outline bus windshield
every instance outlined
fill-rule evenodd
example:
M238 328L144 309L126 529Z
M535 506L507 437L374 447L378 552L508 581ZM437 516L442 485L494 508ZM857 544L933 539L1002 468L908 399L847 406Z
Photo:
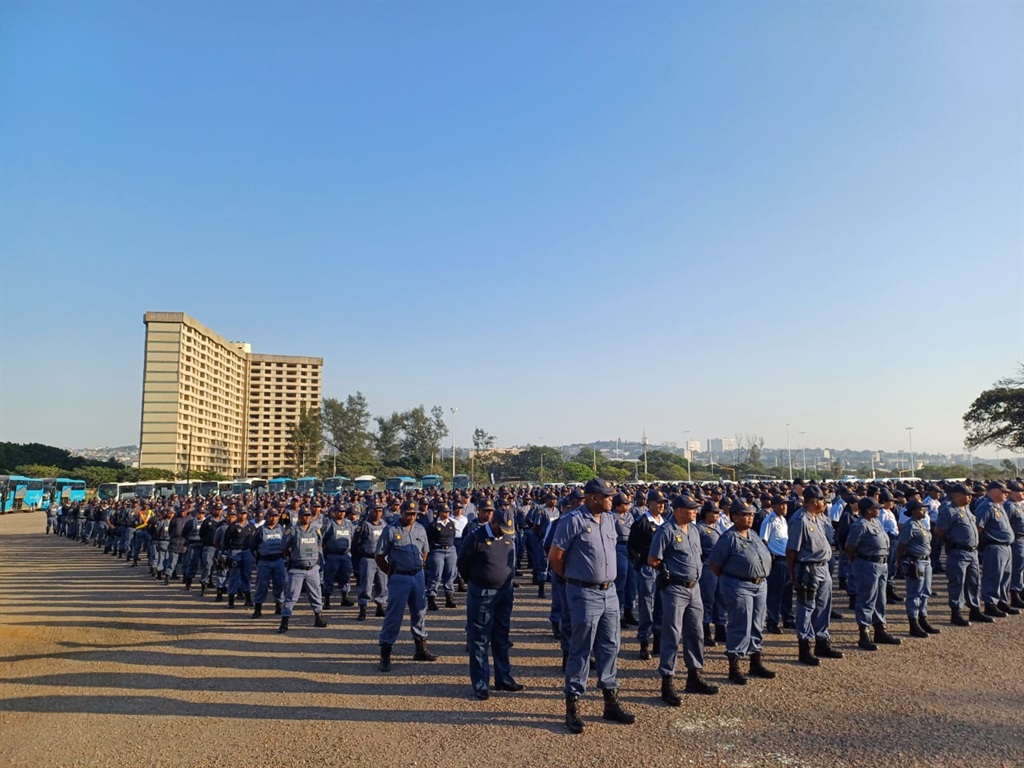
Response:
M118 485L115 483L102 483L98 485L97 491L97 495L100 500L116 500L118 496Z

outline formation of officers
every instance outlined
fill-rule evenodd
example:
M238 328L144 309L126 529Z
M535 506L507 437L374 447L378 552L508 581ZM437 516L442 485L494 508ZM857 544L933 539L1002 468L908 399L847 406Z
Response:
M704 677L706 649L724 646L731 684L776 678L763 657L763 635L796 632L798 661L811 667L844 654L831 643L834 574L859 627L858 647L870 652L902 641L890 631L889 605L904 604L910 637L925 639L940 632L929 619L934 573L945 569L951 625L963 627L1016 615L1024 608L1024 482L989 483L823 484L802 481L719 486L691 484L626 490L595 478L582 488L516 489L373 495L176 499L55 505L48 513L47 531L91 544L137 568L144 557L152 578L176 582L232 609L241 601L258 620L270 599L284 633L304 593L316 627L327 627L324 612L333 606L359 607L354 620L381 617L379 670L387 673L406 613L417 661L436 661L427 644L427 612L457 607L456 592L466 592L466 648L473 694L484 701L494 691L522 691L512 672L510 630L518 578L529 568L538 599L550 600L551 633L561 646L567 729L575 734L585 730L580 707L593 666L604 702L603 719L630 725L635 719L619 702L617 668L623 637L635 627L639 659L657 659L661 701L680 707L681 692L713 696L720 688ZM686 685L678 691L674 680L684 667Z

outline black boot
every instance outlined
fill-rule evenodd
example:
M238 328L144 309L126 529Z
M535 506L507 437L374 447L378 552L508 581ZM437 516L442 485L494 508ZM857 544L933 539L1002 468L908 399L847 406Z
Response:
M985 603L984 615L995 618L1006 618L1007 614L1000 610L1000 609L995 603Z
M1019 615L1020 611L1012 606L1008 603L1004 601L997 602L997 608L1005 614L1003 615Z
M331 608L331 599L329 595L325 595L323 598L323 610L327 610Z
M538 599L545 599L545 584L541 583L538 587Z
M921 613L918 618L920 627L928 634L940 634L940 630L932 626L928 621L926 614Z
M953 608L951 611L951 623L953 626L966 627L970 627L971 625L969 620L965 618L959 609Z
M921 627L918 618L912 616L908 616L909 632L909 636L917 638L928 638L929 634Z
M859 634L858 647L867 651L877 651L877 646L871 639L868 632L868 627L865 625L859 625Z
M651 660L651 655L648 642L645 638L644 640L640 640L639 660Z
M467 588L466 583L460 576L456 581L456 590L459 592L466 592Z
M224 594L224 588L218 588L216 594L215 602L222 602Z
M551 625L552 635L555 639L561 639L560 626L560 622L555 621L551 621Z
M439 609L435 596L427 596L428 610L433 611L438 611Z
M604 710L602 715L602 719L628 725L635 723L635 716L624 710L618 700L617 689L606 689L602 691L604 699Z
M233 593L228 595L227 606L229 609L233 609L235 604L235 596Z
M204 597L207 591L207 585L204 581L200 586L200 595Z
M255 603L254 610L251 618L256 619L262 616L262 603Z
M250 592L244 593L245 607L252 607L253 605L252 596Z
M383 604L377 602L375 612L375 617L385 617L385 608Z
M661 636L659 632L654 632L653 635L651 650L654 656L660 655L661 647Z
M840 659L843 658L843 653L833 648L829 639L817 638L815 642L814 651L814 655L818 658Z
M1012 591L1011 594L1010 606L1020 609L1024 609L1024 594L1020 591Z
M568 651L562 651L562 656L561 669L564 674L567 666L568 655Z
M712 695L717 694L719 690L718 686L707 682L703 677L700 669L693 668L688 670L687 680L685 688L686 692L690 693L706 695Z
M994 619L986 612L984 613L978 608L971 607L969 613L969 620L981 623L993 623Z
M677 707L681 706L682 700L674 689L673 680L673 676L669 675L662 675L661 694L661 700L670 706Z
M840 577L838 581L839 583L839 591L846 591L847 587L848 581L846 577Z
M772 621L768 620L766 624L765 632L769 634L779 635L783 634L783 630L782 630L777 622Z
M389 672L391 669L391 660L392 644L388 643L380 643L380 659L378 667L380 672Z
M717 623L716 622L715 627L714 639L716 643L725 643L727 639L726 628L725 624Z
M811 653L811 646L810 641L801 639L799 642L799 662L811 666L818 666L821 662L816 656Z
M165 586L169 585L170 580L170 576L169 574L165 574L163 578L163 583L164 581Z
M624 615L624 621L627 626L639 626L639 622L636 618L631 608L627 608Z
M282 602L278 601L276 602L275 603L275 615L281 615L282 613L282 609L283 607Z
M432 662L437 660L436 656L430 653L427 647L425 638L414 638L415 652L413 659L417 661L421 661Z
M856 609L856 596L850 593L848 601L848 607L851 611Z
M321 612L314 612L314 626L318 628L325 628L328 626L327 622L323 618Z
M889 645L901 645L901 639L888 633L885 624L881 622L877 622L874 626L874 642L878 644Z
M703 625L704 633L704 646L707 648L712 648L717 646L717 643L714 637L712 627L710 623L706 623Z
M445 608L456 608L458 607L454 599L454 597L451 593L447 593L445 597Z
M567 694L565 698L566 706L566 726L570 733L579 734L584 731L584 723L580 717L579 708L579 697L574 694Z
M735 684L740 685L744 685L747 683L747 679L740 669L740 657L735 655L730 654L728 657L729 671L729 680Z
M903 600L904 598L895 591L895 588L892 582L888 582L886 589L886 600L887 604L897 604Z
M192 583L192 579L186 579L183 584L185 592L186 591L191 591Z
M282 617L278 630L277 629L278 633L284 633L288 631L289 625L289 617Z
M355 603L350 597L348 593L343 593L342 597L341 606L344 607L351 607L355 605Z
M748 675L752 677L756 677L764 679L774 679L776 675L775 671L770 670L763 665L762 656L762 652L750 653L750 662Z
M366 620L367 616L367 611L366 606L360 606L359 612L356 620L361 622Z

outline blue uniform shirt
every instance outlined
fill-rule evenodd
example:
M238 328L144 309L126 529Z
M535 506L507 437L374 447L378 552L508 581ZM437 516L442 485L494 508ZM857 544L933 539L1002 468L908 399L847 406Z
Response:
M1024 505L1009 499L1003 505L1010 523L1012 530L1017 538L1024 537Z
M746 537L738 533L733 527L723 534L709 556L708 565L715 565L721 568L722 574L741 579L751 579L766 578L771 569L772 556L766 545L751 528Z
M979 505L975 514L978 527L982 529L980 535L980 544L1011 544L1014 539L1014 533L1011 527L1009 518L1002 504L997 503L986 497Z
M336 554L347 553L350 547L354 531L353 525L347 518L340 521L329 519L323 524L323 549L326 554Z
M616 552L617 533L614 513L603 513L597 518L585 507L581 507L574 514L564 516L553 536L552 545L565 552L565 578L590 583L614 582L617 573Z
M706 523L700 522L695 524L700 538L702 559L706 561L714 547L720 539L722 535L716 527L707 525Z
M413 523L410 531L398 525L389 526L380 537L378 543L377 554L384 556L395 571L415 571L421 569L423 565L424 557L429 551L427 535L423 527L418 523Z
M308 530L304 530L298 525L293 526L286 540L285 548L289 550L289 567L311 568L317 565L319 560L319 532L310 524Z
M912 519L902 528L897 543L905 545L905 556L913 560L929 558L931 553L931 532L926 526L925 522Z
M671 518L655 531L650 550L650 556L657 560L661 560L671 575L685 581L699 581L702 571L701 536L695 523L688 524L685 531Z
M975 517L968 507L955 507L951 503L940 509L937 526L945 531L945 540L948 544L957 546L976 547L978 543L978 531Z
M813 515L802 509L789 517L787 551L795 551L797 562L805 563L810 562L826 562L830 560L832 552L829 538L825 528L831 528L831 521L824 515Z
M888 554L889 546L889 538L878 518L870 520L860 518L855 521L850 530L846 543L847 548L852 547L858 556L869 557L880 557Z
M284 547L284 530L279 524L272 529L266 526L261 527L255 534L255 546L256 552L261 558L273 556L282 554Z

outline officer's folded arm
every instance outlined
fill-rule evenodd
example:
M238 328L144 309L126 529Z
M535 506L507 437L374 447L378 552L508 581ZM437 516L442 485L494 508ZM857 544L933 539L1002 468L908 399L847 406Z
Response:
M550 568L561 578L564 578L565 558L565 551L553 545L550 548L548 556Z

